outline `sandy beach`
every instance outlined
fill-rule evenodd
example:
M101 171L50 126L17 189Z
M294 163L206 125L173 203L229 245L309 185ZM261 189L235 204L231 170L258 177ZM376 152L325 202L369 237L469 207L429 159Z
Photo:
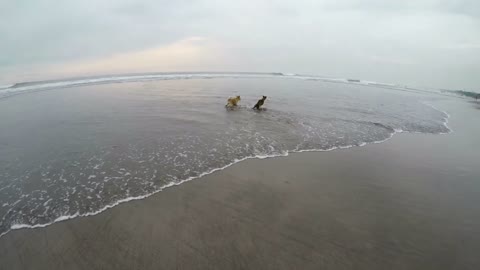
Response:
M480 269L480 212L478 206L480 195L480 152L478 146L480 135L480 113L474 104L461 100L440 101L436 106L450 113L449 125L455 132L442 135L416 134L397 134L388 142L328 152L305 152L277 158L248 160L196 180L169 188L146 199L122 204L95 216L84 217L57 223L44 228L13 230L0 239L0 269L309 269Z

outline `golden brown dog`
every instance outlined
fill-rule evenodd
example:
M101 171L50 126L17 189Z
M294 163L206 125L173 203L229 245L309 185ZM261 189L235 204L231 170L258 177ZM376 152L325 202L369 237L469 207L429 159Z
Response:
M236 107L238 103L241 99L241 97L239 96L235 96L237 97L232 97L228 98L227 103L225 106L228 107Z

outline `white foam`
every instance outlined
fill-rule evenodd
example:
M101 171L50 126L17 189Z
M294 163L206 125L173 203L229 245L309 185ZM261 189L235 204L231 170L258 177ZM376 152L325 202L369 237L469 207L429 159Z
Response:
M49 199L43 203L44 206L48 206L47 205L51 200L52 202L52 198Z
M6 89L11 87L15 85L11 84L8 84L10 85L0 85L0 90Z
M198 79L215 78L254 78L277 77L281 77L277 75L269 73L189 73L171 73L169 74L153 74L133 75L115 76L91 78L74 79L62 81L35 82L26 84L11 85L6 88L2 88L0 94L5 95L17 94L24 92L37 91L50 89L72 87L88 85L112 83L119 83L140 81L159 80L175 80L190 79L194 78Z
M15 224L11 225L10 230L0 234L0 238L11 230L23 229L30 228L28 229L42 228L58 222L64 221L79 217L86 217L96 215L104 211L126 202L144 199L164 190L164 189L182 184L189 181L223 170L237 163L250 159L262 159L278 157L284 157L289 155L289 153L316 152L326 152L338 149L346 149L356 146L354 145L347 145L345 146L340 146L327 149L310 149L286 151L279 154L250 156L240 159L236 159L232 162L222 167L212 169L197 176L193 176L178 182L172 182L161 187L157 190L148 194L137 196L128 197L117 201L111 204L107 205L96 211L81 214L77 211L74 215L64 215L57 218L54 221L46 223L30 225L31 224ZM390 137L384 140L372 142L377 143L384 142L392 137L394 133L392 133ZM363 143L358 146L363 146L368 143Z
M423 101L422 104L426 105L434 109L435 110L440 112L444 114L445 115L443 124L447 129L448 131L446 132L442 132L438 134L446 134L451 133L454 131L448 126L449 120L450 116L451 117L449 113L445 111L439 109L433 105L427 102Z

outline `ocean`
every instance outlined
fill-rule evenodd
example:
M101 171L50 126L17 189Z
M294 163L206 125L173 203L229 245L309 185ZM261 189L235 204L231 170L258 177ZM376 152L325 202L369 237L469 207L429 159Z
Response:
M354 81L289 74L265 73L163 73L97 77L27 83L6 86L0 89L0 235L13 229L44 226L66 219L97 214L120 203L147 197L162 190L222 169L246 159L285 156L292 152L313 151L330 151L382 142L401 132L441 134L451 132L447 125L448 115L432 106L432 102L440 98L439 93L371 82ZM239 107L232 110L225 109L226 98L241 95ZM268 96L262 111L251 110L254 105L263 95Z

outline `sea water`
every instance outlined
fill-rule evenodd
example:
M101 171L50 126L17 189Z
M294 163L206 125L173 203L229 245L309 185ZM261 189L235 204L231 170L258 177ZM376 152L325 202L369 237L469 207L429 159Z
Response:
M274 74L155 74L101 77L19 84L0 89L0 235L12 229L43 226L73 217L93 215L123 202L144 198L167 187L200 177L248 158L261 158L287 155L292 152L311 151L325 151L366 145L385 141L397 132L448 133L447 115L431 106L429 102L442 97L423 91L407 91L399 87L370 83L350 83L346 80L327 79L305 76ZM227 97L241 95L239 106L231 111L225 108ZM254 105L263 95L267 96L263 110L251 110Z

